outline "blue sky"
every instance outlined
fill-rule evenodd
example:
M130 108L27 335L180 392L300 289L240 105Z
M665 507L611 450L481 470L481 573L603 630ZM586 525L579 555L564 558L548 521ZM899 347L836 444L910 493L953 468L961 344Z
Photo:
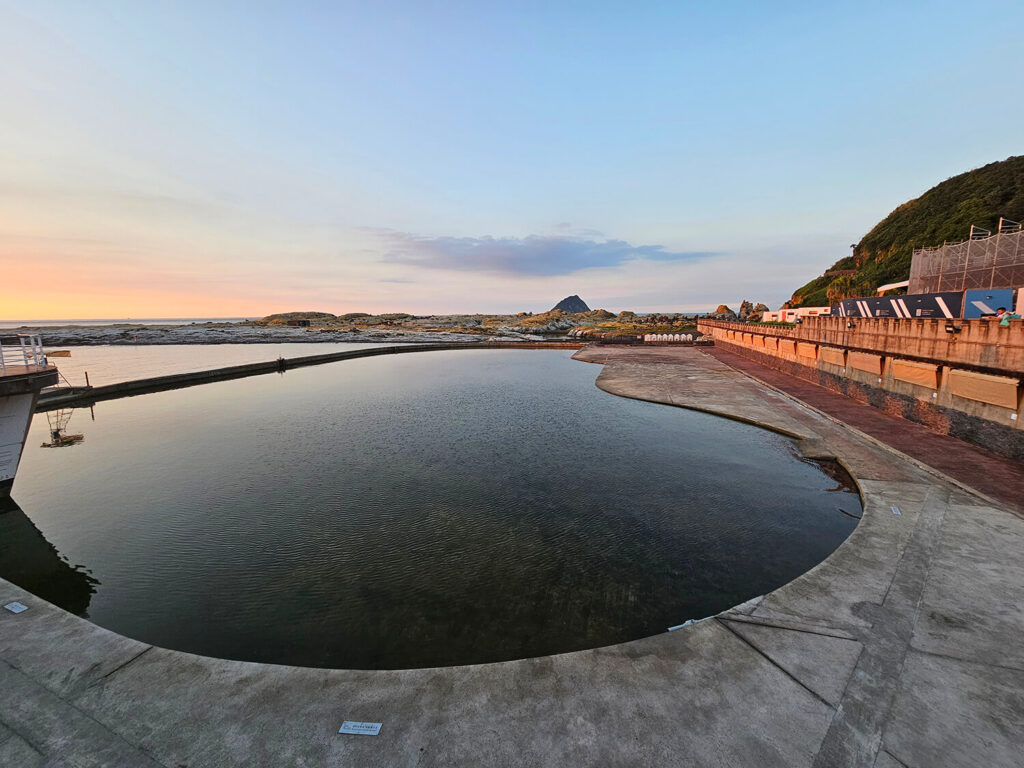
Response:
M795 288L824 270L895 206L959 172L1024 151L1024 105L1015 97L1024 69L1020 3L522 3L10 2L0 2L0 241L0 261L48 278L0 307L0 316L245 315L295 309L336 311L538 311L570 293L612 310L700 310L746 298L776 306Z

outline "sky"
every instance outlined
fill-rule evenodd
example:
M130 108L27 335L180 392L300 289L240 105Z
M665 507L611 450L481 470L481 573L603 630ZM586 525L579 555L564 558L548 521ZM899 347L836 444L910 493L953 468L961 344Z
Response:
M1018 43L1024 5L1019 2L588 2L187 2L0 0L0 319L148 317L254 317L294 310L436 313L544 311L571 293L609 311L702 311L748 299L775 307L833 263L892 209L952 175L1024 152L1024 47Z

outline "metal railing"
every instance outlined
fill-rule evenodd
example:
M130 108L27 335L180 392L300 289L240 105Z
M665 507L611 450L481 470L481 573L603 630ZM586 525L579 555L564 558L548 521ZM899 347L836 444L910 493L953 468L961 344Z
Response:
M0 336L0 376L14 375L29 372L45 370L48 365L40 336L35 334L19 334L11 336Z

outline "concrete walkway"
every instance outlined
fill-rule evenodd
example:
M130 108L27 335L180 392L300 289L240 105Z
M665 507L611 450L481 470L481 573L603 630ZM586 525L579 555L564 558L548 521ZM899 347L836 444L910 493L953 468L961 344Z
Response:
M1021 463L952 437L935 433L924 426L886 413L881 410L805 380L788 375L717 345L706 350L715 358L808 404L956 480L1024 514L1024 467Z
M728 415L793 434L805 456L837 456L857 478L864 496L864 517L852 535L826 562L777 591L682 630L608 648L493 665L383 672L306 669L224 661L155 648L108 632L0 581L0 604L20 599L30 610L17 615L0 610L0 766L639 766L1020 766L1024 745L1024 519L931 474L693 348L642 350L589 347L576 358L603 363L597 385L615 394ZM383 722L379 736L338 735L345 719Z

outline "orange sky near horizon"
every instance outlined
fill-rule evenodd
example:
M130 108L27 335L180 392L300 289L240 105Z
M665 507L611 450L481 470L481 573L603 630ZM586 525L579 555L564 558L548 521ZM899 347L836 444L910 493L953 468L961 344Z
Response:
M36 253L21 253L16 257L2 249L0 255L6 285L18 288L4 290L0 299L0 321L26 321L46 319L78 319L224 317L261 317L276 311L288 311L295 308L278 299L262 295L246 296L244 287L237 293L231 290L213 291L198 284L190 290L178 286L179 280L168 280L166 275L154 274L148 278L138 269L126 269L119 273L101 267L94 270L87 260L62 258Z
M137 289L126 295L91 290L84 294L71 288L42 288L21 291L15 297L5 296L0 305L0 322L48 320L128 319L163 318L202 318L235 317L258 318L274 312L288 309L259 306L254 302L202 295L182 295L151 289Z

